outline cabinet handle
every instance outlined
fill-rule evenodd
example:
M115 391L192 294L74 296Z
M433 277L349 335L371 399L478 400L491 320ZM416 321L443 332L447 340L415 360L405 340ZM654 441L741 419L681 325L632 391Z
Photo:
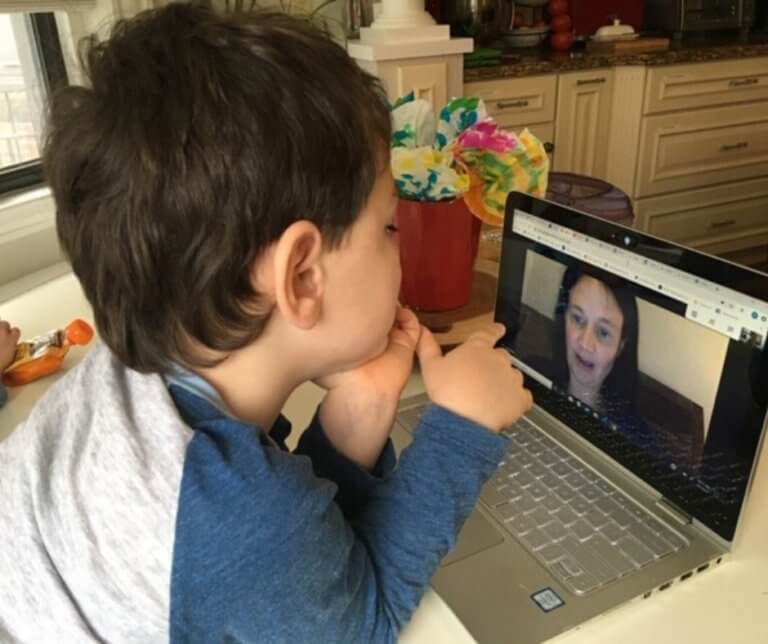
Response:
M529 100L520 99L522 100L508 101L507 102L501 101L497 102L496 105L498 109L516 108L529 107Z
M755 85L759 83L759 78L745 78L737 80L732 80L728 83L730 87L739 87Z
M730 220L725 220L717 222L713 222L710 224L710 228L714 229L726 227L734 224L737 222L733 219L728 219Z
M722 145L720 149L721 152L727 152L736 150L746 148L748 147L749 143L745 141L740 142L733 144L727 145Z
M583 85L602 84L607 82L607 79L604 77L598 77L590 79L583 79L577 80L577 85L579 86Z
M546 153L551 154L554 150L554 144L550 142L545 142L543 145L544 149Z

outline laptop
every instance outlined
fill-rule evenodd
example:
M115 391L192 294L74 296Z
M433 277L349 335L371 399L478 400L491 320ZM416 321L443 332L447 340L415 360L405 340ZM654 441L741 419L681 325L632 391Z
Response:
M512 192L506 206L495 315L508 331L499 344L508 350L534 396L534 409L505 432L511 439L505 459L484 489L454 548L435 573L432 585L480 644L542 642L632 600L646 598L688 581L725 562L733 547L763 439L768 395L768 276L758 272L527 194ZM393 437L399 450L406 446L427 401L424 395L402 401Z

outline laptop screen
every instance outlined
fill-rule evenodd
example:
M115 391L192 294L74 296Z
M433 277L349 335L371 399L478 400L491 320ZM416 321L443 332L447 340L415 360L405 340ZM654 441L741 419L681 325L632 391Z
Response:
M763 427L768 396L768 363L765 350L768 333L768 276L521 193L512 193L508 199L495 318L508 327L502 343L525 374L537 404L654 487L679 509L697 519L728 540L732 540L748 486Z

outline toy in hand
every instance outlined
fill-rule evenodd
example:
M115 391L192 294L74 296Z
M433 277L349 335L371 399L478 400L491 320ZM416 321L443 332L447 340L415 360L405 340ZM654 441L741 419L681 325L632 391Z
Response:
M9 322L0 320L0 374L14 360L16 345L20 336L20 332L18 328L11 326ZM4 405L7 400L7 391L0 383L0 408Z
M3 385L16 386L29 383L53 373L62 367L64 358L72 345L85 345L90 342L94 334L92 327L85 321L77 319L73 321L63 329L56 330L44 335L16 344L12 363L5 368L2 378Z

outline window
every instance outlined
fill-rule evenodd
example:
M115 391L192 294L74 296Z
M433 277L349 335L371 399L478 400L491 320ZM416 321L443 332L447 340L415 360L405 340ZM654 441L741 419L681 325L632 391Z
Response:
M42 182L42 173L39 160L46 99L50 92L68 81L54 13L0 13L0 194L20 189Z

